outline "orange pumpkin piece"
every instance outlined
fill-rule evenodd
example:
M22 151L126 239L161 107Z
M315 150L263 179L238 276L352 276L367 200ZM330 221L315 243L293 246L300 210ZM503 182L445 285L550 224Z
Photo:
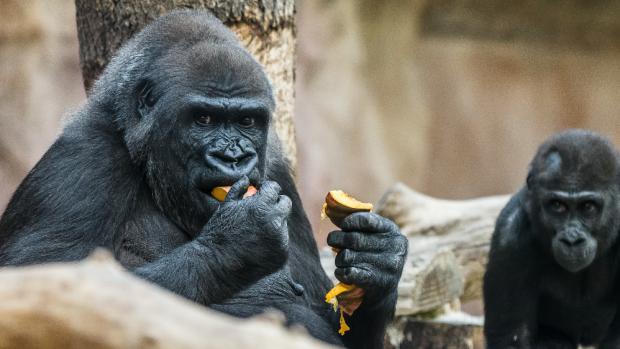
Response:
M373 208L373 204L359 201L348 194L341 190L331 190L326 196L322 211L322 217L328 217L336 226L340 226L345 218L352 213L361 212L370 212Z
M223 202L228 194L230 190L231 186L218 186L220 187L216 187L211 191L211 195L216 199L221 202ZM250 185L247 190L245 194L244 193L243 198L246 198L256 194L258 191L256 187Z

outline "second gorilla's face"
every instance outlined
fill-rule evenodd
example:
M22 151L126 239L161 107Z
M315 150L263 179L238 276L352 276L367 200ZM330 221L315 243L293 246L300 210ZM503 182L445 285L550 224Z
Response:
M184 207L202 218L193 225L203 225L220 203L209 195L214 186L230 186L243 176L247 176L252 184L259 185L265 173L267 141L273 104L270 85L260 66L241 48L233 46L219 46L215 44L207 47L200 45L180 54L170 53L156 63L154 70L164 73L154 75L139 89L138 106L142 127L148 129L147 139L147 178L153 192L157 194L156 200L166 212Z
M547 154L543 154L536 163L535 169L530 172L530 182L528 186L528 205L533 222L537 228L537 236L550 251L557 264L569 272L578 272L590 266L597 257L605 255L617 239L619 226L618 211L618 185L613 174L606 177L596 177L605 171L591 166L583 159L581 166L569 167L565 158L570 158L571 153L562 155L557 151L552 151ZM612 149L607 152L613 154Z

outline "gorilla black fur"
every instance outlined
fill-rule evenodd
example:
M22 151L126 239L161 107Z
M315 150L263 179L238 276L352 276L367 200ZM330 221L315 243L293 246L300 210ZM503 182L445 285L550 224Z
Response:
M600 349L620 348L620 249L618 236L620 231L620 159L617 151L608 140L594 133L580 130L571 130L552 137L540 147L531 164L526 186L513 196L498 218L492 240L487 271L484 279L485 327L488 348L576 348L580 345L595 345Z
M270 123L274 105L271 88L262 68L237 41L233 33L207 12L176 11L153 22L126 44L110 62L85 105L70 119L63 132L18 188L0 222L0 265L21 265L82 259L97 247L109 248L121 263L136 274L195 301L227 313L243 317L258 314L270 306L284 312L290 324L303 324L313 336L329 342L356 348L381 348L386 325L393 315L397 287L408 245L393 222L372 213L349 215L341 230L329 234L330 244L342 249L336 258L338 279L361 286L367 291L362 305L348 321L352 330L343 337L338 336L338 316L322 299L332 284L321 268L312 232L288 168L282 156ZM227 198L222 204L208 194L214 186L233 185ZM260 188L258 194L242 200L242 196L250 183Z

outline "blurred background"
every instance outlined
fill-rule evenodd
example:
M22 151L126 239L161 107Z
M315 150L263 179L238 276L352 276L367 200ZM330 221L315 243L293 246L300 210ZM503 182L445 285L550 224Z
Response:
M363 200L376 202L391 184L400 181L420 191L436 197L457 199L513 192L522 184L529 161L539 143L555 131L575 127L588 128L605 134L620 146L620 1L466 0L301 0L297 6L297 70L295 118L298 148L297 177L301 194L321 244L330 228L318 218L325 193L331 189L343 189ZM53 141L61 128L62 118L85 100L79 64L74 4L72 0L0 0L0 213L23 177Z

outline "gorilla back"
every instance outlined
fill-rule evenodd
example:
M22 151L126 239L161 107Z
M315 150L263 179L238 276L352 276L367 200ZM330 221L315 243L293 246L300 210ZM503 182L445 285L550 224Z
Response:
M596 346L603 349L620 348L620 248L618 240L620 229L620 159L617 151L609 141L591 132L572 130L551 138L540 147L531 164L526 186L514 196L500 214L492 240L487 271L484 279L485 331L489 348L577 348L579 344Z
M289 323L301 323L318 339L357 348L381 346L385 326L393 314L397 285L406 251L406 242L392 223L381 217L369 214L351 218L349 228L361 232L345 242L372 254L372 258L342 259L340 278L364 286L367 292L364 304L350 320L352 331L341 339L336 333L339 318L322 299L332 284L320 266L316 244L293 181L270 124L274 106L270 85L261 67L237 41L233 33L214 17L205 12L177 11L155 20L120 49L95 85L85 106L77 112L51 147L18 188L0 221L0 265L18 265L84 259L96 246L110 249L119 262L137 275L202 304L238 316L252 316L271 306L285 312ZM208 194L215 186L233 186L222 204ZM256 195L242 199L250 183L260 189ZM354 256L355 248L343 244L348 256ZM364 263L364 273L356 263Z

